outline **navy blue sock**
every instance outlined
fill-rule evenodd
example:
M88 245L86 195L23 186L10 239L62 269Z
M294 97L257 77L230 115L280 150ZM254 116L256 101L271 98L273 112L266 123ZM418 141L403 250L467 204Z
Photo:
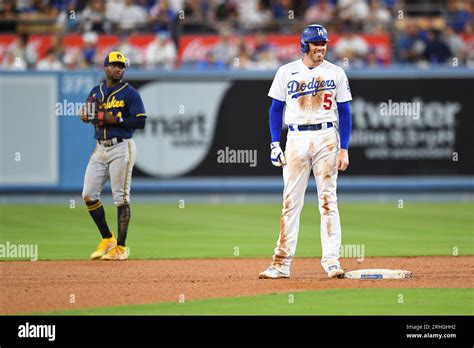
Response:
M131 215L130 205L129 204L125 204L117 207L118 213L118 233L117 244L121 246L125 246L125 242L127 237L128 227Z
M102 238L108 238L112 237L112 235L106 221L105 215L105 211L102 205L101 201L97 200L89 203L86 203L90 214L98 228L102 236Z

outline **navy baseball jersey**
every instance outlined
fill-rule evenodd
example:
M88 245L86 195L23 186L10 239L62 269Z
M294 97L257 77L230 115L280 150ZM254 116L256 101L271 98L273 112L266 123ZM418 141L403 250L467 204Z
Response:
M146 117L146 114L142 100L137 90L128 83L122 82L115 86L108 89L106 87L105 81L102 81L100 85L94 87L88 97L95 96L104 103L104 108L106 112L112 112L113 115L124 120L137 117ZM99 126L95 125L95 138L99 140L106 140L114 138L114 137L127 139L132 137L135 129L128 127L122 123L116 124Z

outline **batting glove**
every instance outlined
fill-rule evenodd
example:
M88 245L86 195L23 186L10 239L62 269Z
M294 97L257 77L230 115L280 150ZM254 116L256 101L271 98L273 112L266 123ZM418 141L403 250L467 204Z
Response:
M286 159L284 155L284 153L280 146L280 142L272 142L271 145L271 160L273 165L277 167L281 167L282 165L286 165Z

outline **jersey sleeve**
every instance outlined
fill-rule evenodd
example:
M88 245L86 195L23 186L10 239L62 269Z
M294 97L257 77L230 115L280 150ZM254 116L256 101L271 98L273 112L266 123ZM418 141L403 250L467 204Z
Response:
M134 91L130 94L129 105L129 113L131 117L146 117L146 114L143 102L139 94L136 90L132 90Z
M269 91L268 96L274 99L276 99L284 102L286 100L286 96L285 79L284 72L282 67L280 67L277 71Z
M342 68L340 68L337 80L336 98L336 102L339 103L347 102L352 100L352 96L351 93L348 79L345 72Z

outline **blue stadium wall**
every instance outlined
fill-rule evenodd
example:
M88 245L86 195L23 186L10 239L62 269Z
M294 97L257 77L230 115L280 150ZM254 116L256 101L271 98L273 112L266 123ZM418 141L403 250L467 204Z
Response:
M272 166L269 160L268 108L270 103L267 93L275 72L233 71L131 71L126 71L126 80L140 91L148 114L146 130L135 132L138 154L132 187L135 192L282 192L281 170ZM471 88L474 70L461 68L422 70L407 68L395 68L379 70L348 70L353 98L353 132L350 151L350 169L339 177L339 192L414 191L474 191L474 162L472 158L474 117ZM76 192L82 189L84 171L95 144L92 127L81 122L74 111L76 105L84 101L91 88L102 79L102 71L90 71L47 73L35 72L0 72L0 193L33 192ZM405 107L399 116L397 108ZM310 180L310 187L314 187L314 180ZM284 144L285 129L282 136Z

